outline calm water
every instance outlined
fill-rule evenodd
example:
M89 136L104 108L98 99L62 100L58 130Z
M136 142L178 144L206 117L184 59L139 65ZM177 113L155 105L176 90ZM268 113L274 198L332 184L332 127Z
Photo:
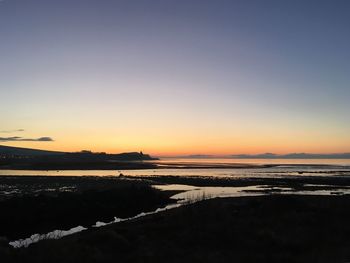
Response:
M346 166L350 166L350 159L244 159L222 158L163 158L157 162L164 163L185 163L189 164L193 163L216 164L251 164L255 165L276 164L284 164L288 165L288 164L292 165L299 164L322 165L329 165Z
M161 164L182 164L185 166L195 164L214 164L218 165L233 164L245 164L260 165L273 164L277 166L266 168L257 167L251 168L228 168L192 169L188 168L174 169L169 168L163 169L137 170L69 170L49 171L19 170L0 170L0 175L43 175L48 176L52 175L63 176L115 176L121 173L125 175L136 176L165 175L192 176L236 177L273 177L296 176L330 176L334 175L343 176L350 176L350 159L262 159L214 159L210 158L206 159L202 158L198 159L165 158L157 162Z

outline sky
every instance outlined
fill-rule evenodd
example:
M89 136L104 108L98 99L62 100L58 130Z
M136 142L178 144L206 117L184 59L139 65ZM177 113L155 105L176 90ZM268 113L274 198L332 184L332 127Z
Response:
M86 150L111 152L142 151L156 155L199 154L228 154L273 152L278 153L299 152L322 153L350 152L350 29L350 1L344 0L229 0L119 0L1 0L0 5L0 144L14 146L69 151Z

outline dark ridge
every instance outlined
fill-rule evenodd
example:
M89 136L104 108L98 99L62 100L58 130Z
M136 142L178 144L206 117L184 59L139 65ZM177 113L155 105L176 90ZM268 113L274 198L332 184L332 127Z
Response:
M53 155L60 155L65 154L65 152L55 151L50 151L38 149L24 148L20 147L16 147L0 145L0 156L34 156Z
M102 169L110 170L119 169L145 169L154 168L156 165L149 163L144 163L141 161L156 160L158 159L142 152L134 152L114 154L110 154L103 152L95 153L90 151L72 152L60 152L31 149L5 146L0 146L0 169L22 169L45 170L83 169L81 170Z

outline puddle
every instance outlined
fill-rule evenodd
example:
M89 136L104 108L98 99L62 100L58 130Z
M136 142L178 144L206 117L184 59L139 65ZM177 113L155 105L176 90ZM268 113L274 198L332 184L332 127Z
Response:
M115 217L113 221L107 223L99 221L94 225L91 227L100 227L105 226L111 224L118 223L130 220L132 220L149 215L155 214L160 212L176 208L181 206L183 204L179 203L174 203L176 204L171 204L166 206L166 207L156 209L156 210L149 212L142 212L133 217L125 218L119 218Z
M26 247L27 247L31 244L38 242L42 240L53 239L57 239L76 233L80 232L87 229L81 226L77 226L77 227L72 228L69 230L55 230L46 234L35 234L28 238L24 239L20 239L15 241L9 242L9 246L10 245L15 248Z
M197 187L186 185L154 185L155 188L162 190L183 190L184 192L179 193L171 197L179 201L177 202L183 204L187 203L191 203L202 200L207 199L216 198L233 197L256 196L274 194L285 194L308 195L337 195L350 194L350 188L346 186L327 189L307 190L296 190L290 187L279 187L268 185L262 185L239 187Z
M185 191L170 197L179 201L177 202L182 204L186 203L190 203L206 199L221 197L230 197L249 196L253 196L260 195L264 194L262 190L260 194L259 191L265 185L259 186L232 187L197 187L186 185L154 185L155 188L161 190L174 190Z

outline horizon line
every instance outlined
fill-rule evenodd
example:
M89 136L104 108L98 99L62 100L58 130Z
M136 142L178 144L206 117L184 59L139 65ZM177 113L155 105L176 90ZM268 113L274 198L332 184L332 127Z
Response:
M328 156L343 155L350 155L350 150L347 152L329 152L325 153L315 152L305 152L301 151L299 152L277 153L269 152L247 153L239 153L217 154L197 153L175 154L170 153L166 154L148 153L146 151L145 153L155 157L172 158L187 158L191 157L194 158L198 157L198 158L229 157L233 158L236 157L248 157L265 156L263 155L277 157L281 156L296 155L312 155L325 156L330 155ZM39 148L32 148L16 146L11 146L0 144L0 146L7 147L16 148L29 149L41 151L57 152L68 153L74 153L86 151L90 151L85 149L70 151L50 150ZM134 151L107 152L105 151L91 151L93 153L99 153L116 154L121 153L140 152L144 152L143 150L136 150L138 151L132 150Z

